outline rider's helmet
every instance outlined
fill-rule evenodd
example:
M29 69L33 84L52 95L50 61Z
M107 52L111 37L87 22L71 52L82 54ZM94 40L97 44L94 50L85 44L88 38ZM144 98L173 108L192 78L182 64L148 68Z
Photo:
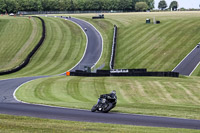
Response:
M114 90L113 89L111 93L116 95L116 91Z

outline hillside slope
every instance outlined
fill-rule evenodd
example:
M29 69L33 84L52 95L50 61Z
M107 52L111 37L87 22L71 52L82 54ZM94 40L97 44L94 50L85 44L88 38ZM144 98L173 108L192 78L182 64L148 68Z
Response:
M35 18L28 19L30 18L15 17L1 16L0 19L0 46L0 71L7 70L8 70L17 66L22 63L22 62L38 42L41 36L41 23L39 19Z
M4 78L9 77L17 77L28 76L47 75L51 75L63 73L71 68L80 60L83 55L85 49L86 43L86 38L82 30L75 24L69 21L57 18L43 18L45 22L46 26L46 37L44 41L44 42L40 48L32 58L29 64L23 69L18 72L15 73L10 75L4 76Z

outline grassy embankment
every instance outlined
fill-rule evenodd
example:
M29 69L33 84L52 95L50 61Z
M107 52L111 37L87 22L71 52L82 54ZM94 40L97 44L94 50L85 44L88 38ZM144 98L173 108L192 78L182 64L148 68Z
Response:
M23 61L30 52L32 50L39 40L41 36L41 22L38 18L33 18L29 19L28 17L26 18L12 17L5 16L1 16L0 19L0 47L0 71L8 70L17 66L23 62Z
M113 89L117 89L119 97L118 105L115 111L121 112L166 116L170 116L186 118L200 119L200 115L198 113L200 110L200 98L198 84L198 78L194 77L186 78L156 78L142 77L132 78L134 77L126 78L89 78L71 77L69 78L57 77L55 78L37 80L27 84L22 87L17 94L18 98L27 102L47 104L69 107L90 109L91 105L95 103L98 96L103 93L107 93ZM121 54L121 58L127 58L127 56L136 52L133 48L135 45L135 41L133 41L131 35L136 35L140 41L138 41L138 47L135 48L141 47L141 49L145 47L144 51L140 51L139 54L142 61L152 63L145 66L151 70L170 70L177 65L182 58L196 45L196 41L198 41L197 30L200 26L198 22L198 14L191 12L192 13L185 12L187 13L149 13L115 14L107 14L106 19L104 20L89 20L93 23L97 25L97 28L104 27L110 27L110 22L119 24L119 30L117 56ZM146 18L155 16L161 21L161 25L144 24ZM127 52L129 55L122 55L123 50L119 50L127 47L134 50ZM124 63L124 68L130 68L127 66L135 65L132 61ZM129 33L136 28L138 30L133 33L124 35L121 33ZM91 17L91 15L81 16L87 20ZM144 67L142 63L137 63L139 68ZM134 27L128 27L131 23ZM124 43L119 42L124 39ZM157 62L161 63L163 65L159 65ZM170 52L174 50L174 54ZM144 38L141 41L140 37ZM119 57L116 61L119 61ZM152 68L148 66L154 66ZM147 32L142 32L144 30ZM150 33L146 31L151 31ZM109 38L103 40L105 41ZM159 54L162 54L158 57Z
M92 20L91 17L98 14L80 15L73 15L73 16L85 19L95 25L99 29L103 28L103 32L100 30L104 37L104 44L106 47L105 51L111 51L110 46L107 46L112 44L112 34L113 25L115 24L119 27L118 34L117 46L116 63L115 68L146 68L150 71L170 71L191 51L196 45L200 40L200 23L198 23L200 20L200 14L197 12L165 12L163 13L129 13L125 14L121 13L117 14L105 14L105 19L101 20ZM146 18L150 18L152 22L153 20L154 16L156 20L160 20L161 24L153 25L155 24L145 24ZM108 60L104 62L109 62L110 58L106 57L101 60ZM111 41L107 41L109 38Z
M12 133L21 132L19 133L36 132L40 133L49 132L69 133L73 132L74 133L87 133L104 132L108 133L112 132L119 133L125 132L124 133L134 132L147 133L145 132L152 133L158 132L161 133L175 133L179 132L184 133L196 133L200 132L197 130L183 129L163 128L149 127L135 126L123 125L109 124L95 123L81 122L67 121L55 120L43 119L26 117L12 116L4 115L0 115L0 132L7 133Z
M65 72L74 66L81 58L84 52L86 44L86 38L84 34L80 28L75 24L69 21L64 20L56 18L44 18L46 25L46 36L45 40L43 44L33 57L28 65L23 69L16 73L10 75L2 76L0 77L3 78L19 77L26 76L51 75L58 74Z
M97 78L75 77L51 77L53 78L48 78L32 81L24 85L18 90L16 94L17 98L26 102L59 106L65 107L87 109L91 109L92 105L96 104L98 98L100 94L107 93L114 89L117 91L118 103L116 107L111 111L115 112L119 112L151 115L164 116L184 118L195 119L200 119L200 94L199 92L200 88L198 85L200 82L199 78L158 78L154 77L150 78L140 77L111 77L113 78L105 77Z
M99 94L106 93L113 89L117 90L119 100L117 107L112 111L119 112L168 116L187 118L200 119L199 113L199 101L200 97L198 92L200 88L198 87L199 79L195 77L187 78L147 78L143 77L131 78L99 78L61 77L56 77L54 78L36 80L24 85L17 94L19 98L26 101L27 97L32 97L27 101L36 103L37 102L45 104L55 105L68 107L83 108L90 109L92 105L96 103L97 98ZM117 52L117 56L121 56L116 59L117 67L121 68L120 64L123 64L124 68L140 68L144 66L149 69L150 70L172 70L185 55L195 46L199 39L196 34L199 34L197 30L200 25L195 21L199 21L199 14L186 12L182 13L155 13L111 14L108 13L105 20L91 20L91 15L75 15L89 21L95 25L98 29L103 28L99 31L103 33L104 41L104 52L109 52L104 54L99 64L100 65L104 62L106 63L110 61L109 53L111 46L107 42L111 42L112 36L113 24L117 24L119 27L119 36ZM163 23L159 25L144 25L146 17L155 17ZM182 45L175 43L177 38L181 41ZM119 49L129 49L124 56L124 51ZM146 67L142 62L138 62L140 59L146 62ZM175 53L169 53L173 48ZM131 33L135 28L140 28L135 31ZM157 65L159 61L163 65ZM139 55L132 55L136 53L137 51ZM137 42L142 36L143 39ZM173 33L173 36L168 33L169 32ZM149 61L153 64L148 65ZM194 25L189 28L188 25ZM155 45L158 40L159 44ZM185 31L185 35L181 33ZM170 25L167 29L164 28ZM137 38L137 41L132 40ZM135 46L136 42L139 44ZM146 131L148 127L143 130ZM183 38L179 37L183 35ZM164 54L163 51L167 51ZM28 93L29 91L29 95L25 95ZM131 58L133 56L136 58Z

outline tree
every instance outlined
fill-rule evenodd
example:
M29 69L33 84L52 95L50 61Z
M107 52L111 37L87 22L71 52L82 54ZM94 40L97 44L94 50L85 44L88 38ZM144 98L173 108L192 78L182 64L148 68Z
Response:
M162 10L165 10L163 9L167 8L167 4L165 0L161 0L158 5L158 8Z
M6 12L6 8L7 6L4 0L0 0L0 13L5 13Z
M132 1L130 0L119 0L118 7L119 9L124 11L129 10L132 8Z
M138 11L145 11L149 8L146 2L137 2L135 5L135 10Z
M176 11L178 7L178 2L176 1L172 1L169 8L173 10L174 11Z
M154 4L155 4L154 0L147 0L147 2L146 2L149 7L149 9L153 9L154 8Z
M83 11L92 10L98 11L105 10L117 10L130 11L134 11L135 9L135 4L138 2L146 2L147 6L148 4L149 9L153 9L154 7L154 0L0 0L0 12L2 13L13 12L15 13L19 11L75 11L79 10ZM139 9L142 10L144 9Z

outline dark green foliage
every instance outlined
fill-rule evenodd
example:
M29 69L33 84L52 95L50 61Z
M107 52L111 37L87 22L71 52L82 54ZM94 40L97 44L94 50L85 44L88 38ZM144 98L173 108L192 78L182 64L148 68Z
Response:
M135 6L135 10L138 11L146 11L148 8L148 6L146 2L137 2Z
M161 0L158 5L158 8L162 10L165 10L163 9L167 8L167 4L165 0Z
M176 1L172 1L169 8L173 10L173 11L177 10L178 6L178 2Z
M154 8L154 0L0 0L0 13L9 13L13 12L15 13L19 11L85 11L92 10L96 11L109 10L107 11L114 10L133 11L135 10L135 6L136 2L146 2L150 9Z

